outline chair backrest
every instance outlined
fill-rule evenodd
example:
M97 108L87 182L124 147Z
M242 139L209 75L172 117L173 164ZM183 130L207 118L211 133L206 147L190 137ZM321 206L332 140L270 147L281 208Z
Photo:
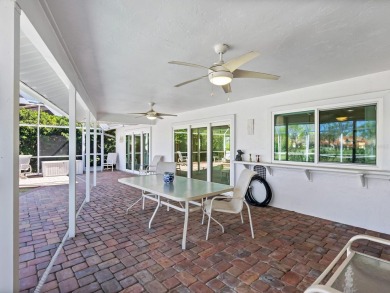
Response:
M244 198L251 180L253 176L257 174L257 173L253 171L248 169L244 169L241 173L238 179L237 183L234 188L233 195L233 197L238 198Z
M161 161L163 156L161 155L155 155L153 158L151 163L150 166L157 166L157 164Z
M233 192L233 198L238 198L242 200L232 200L231 202L232 206L236 212L240 212L242 210L244 198L248 188L251 180L253 176L257 174L257 173L253 171L248 169L244 169L241 173L235 186Z
M159 174L164 174L164 172L167 172L176 173L176 163L174 162L160 162L157 164L156 173Z
M108 153L107 158L107 163L112 164L116 164L117 160L117 155L119 154L115 153Z
M30 162L32 155L19 155L19 165L29 165L30 163Z
M178 157L178 161L180 162L184 161L183 156L181 152L182 151L177 151Z

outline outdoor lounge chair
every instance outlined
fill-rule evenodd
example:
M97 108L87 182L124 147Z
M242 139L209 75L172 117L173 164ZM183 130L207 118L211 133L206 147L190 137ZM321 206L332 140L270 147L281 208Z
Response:
M224 228L222 224L212 217L212 212L220 212L236 214L240 213L241 219L242 224L243 222L242 211L244 203L247 206L252 238L254 238L254 234L253 229L252 222L249 205L245 202L245 195L247 191L248 187L253 176L257 174L257 173L248 169L244 169L241 173L237 183L234 188L232 196L216 196L211 199L207 199L203 204L203 216L202 223L203 225L205 213L208 217L208 222L206 236L206 241L208 239L210 224L211 219L221 226L223 234Z
M27 174L31 174L32 169L30 163L30 162L32 155L19 155L19 176L23 178L26 178Z
M359 252L352 250L352 245L354 241L362 239L390 246L390 241L388 240L366 235L357 235L352 237L336 257L331 263L310 287L304 293L330 293L353 292L371 292L380 293L389 292L390 284L390 261L374 257L365 253ZM334 269L346 252L346 257L339 266L337 270ZM326 283L321 285L322 281L331 273L334 273L331 277L327 279Z
M118 154L116 153L109 153L108 152L107 157L106 161L103 164L103 170L105 167L110 168L112 172L115 164L116 167L117 159Z

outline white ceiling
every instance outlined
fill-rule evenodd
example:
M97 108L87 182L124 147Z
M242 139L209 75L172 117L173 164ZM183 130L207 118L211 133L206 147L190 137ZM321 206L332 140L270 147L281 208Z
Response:
M228 97L219 87L215 87L211 96L212 87L207 78L178 88L173 87L178 83L207 74L201 69L167 64L172 60L184 61L209 66L219 58L213 50L213 45L221 42L230 45L231 49L225 54L225 61L253 50L260 52L261 56L241 68L280 75L281 79L277 81L250 79L233 80L230 100L236 101L382 71L390 70L390 1L337 0L323 1L308 0L260 1L215 0L211 1L155 0L82 0L42 0L47 14L66 46L89 96L94 103L98 113L122 113L146 111L150 100L156 102L155 110L167 113L178 113L225 103Z

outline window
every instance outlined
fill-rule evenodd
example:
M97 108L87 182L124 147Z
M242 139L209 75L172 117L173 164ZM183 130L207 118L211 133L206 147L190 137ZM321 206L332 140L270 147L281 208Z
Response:
M274 161L312 162L317 162L376 165L377 161L377 103L357 106L344 106L339 108L323 109L316 108L309 111L277 114L274 115L274 128L273 157ZM316 151L316 137L318 137L318 154Z
M274 160L281 161L312 162L314 162L315 134L314 111L304 112L274 115Z
M376 105L364 106L329 110L319 111L319 162L325 162L352 163L376 165Z
M175 161L177 162L177 166L176 175L180 176L187 177L188 171L188 164L187 143L187 129L177 129L175 130L174 131L174 151Z
M234 172L230 171L233 163L230 159L232 153L234 153L234 133L235 115L226 115L221 117L209 118L188 122L185 124L180 124L173 126L173 156L177 164L176 175L212 182L225 184L229 184L234 181Z

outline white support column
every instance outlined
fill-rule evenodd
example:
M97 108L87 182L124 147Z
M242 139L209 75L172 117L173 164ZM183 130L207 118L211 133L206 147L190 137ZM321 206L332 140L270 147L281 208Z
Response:
M89 202L90 200L90 191L91 187L90 180L90 113L88 110L86 121L86 159L85 157L86 165L86 202Z
M103 171L104 167L104 163L103 165L104 161L104 131L105 130L101 129L101 171Z
M94 146L93 163L93 186L96 186L97 168L97 122L95 119L94 124Z
M42 106L38 105L37 129L37 172L38 174L41 173L40 170L40 121L41 107Z
M82 132L82 159L83 173L85 170L85 156L86 148L85 131L85 126L83 125L81 130Z
M19 108L20 36L20 7L13 1L0 1L0 66L1 70L0 85L0 167L0 185L1 189L0 196L0 233L1 237L0 246L0 292L19 292L19 191L18 187L19 179L18 175L19 171Z
M73 85L70 85L69 88L69 237L71 238L75 237L76 231L76 91Z

